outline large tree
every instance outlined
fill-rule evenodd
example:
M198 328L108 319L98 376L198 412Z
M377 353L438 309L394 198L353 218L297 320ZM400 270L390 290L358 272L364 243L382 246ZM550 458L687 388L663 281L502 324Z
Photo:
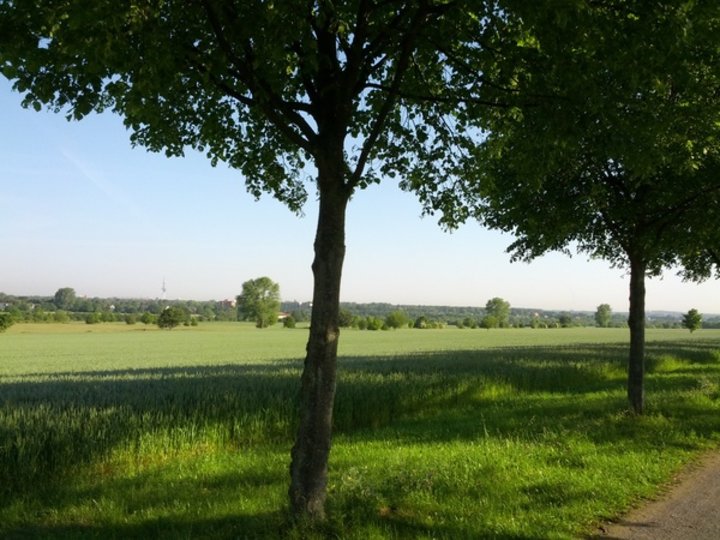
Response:
M633 411L642 414L644 403L645 279L675 268L691 280L706 279L718 271L720 244L720 88L720 42L716 37L720 22L720 3L634 0L622 2L540 2L527 5L511 1L510 15L526 31L514 48L506 48L506 84L514 83L515 92L533 103L494 118L489 136L476 154L482 163L481 179L474 194L478 217L487 224L516 234L518 239L510 247L516 258L531 259L551 250L576 249L630 270L629 307L630 345L627 394Z
M609 304L603 303L605 304L600 304L597 308L594 316L597 327L609 327L612 319L612 310Z
M68 310L72 309L76 300L76 293L74 289L69 287L65 287L57 290L54 296L53 301L58 310Z
M507 92L487 83L477 70L498 34L489 30L500 15L489 2L462 0L381 1L377 0L199 0L191 3L172 0L76 0L69 2L46 0L0 0L0 70L25 97L24 104L39 109L46 106L79 120L92 111L111 110L123 116L133 144L180 157L188 146L204 152L213 163L222 161L242 172L250 192L259 197L265 191L299 212L305 200L307 175L314 174L312 192L318 194L319 211L315 244L312 323L301 384L299 431L292 452L290 499L292 511L320 519L323 515L336 378L339 297L345 246L345 210L352 193L386 177L399 177L403 187L416 192L428 208L445 208L440 190L464 182L463 165L479 122L478 114L468 114L471 107L493 105Z
M254 279L242 283L242 293L237 296L237 304L238 314L240 318L248 320L253 320L258 328L264 328L273 325L277 322L280 308L280 296L279 285L266 276Z
M497 323L498 326L502 327L506 327L509 325L510 309L510 303L499 297L495 297L487 301L485 308L486 315L493 318Z

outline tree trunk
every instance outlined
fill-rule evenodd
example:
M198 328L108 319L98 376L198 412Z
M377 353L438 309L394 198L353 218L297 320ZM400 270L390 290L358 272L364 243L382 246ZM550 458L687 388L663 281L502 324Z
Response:
M630 281L629 314L628 323L630 331L630 348L628 368L628 396L632 411L636 414L642 414L644 405L644 359L645 337L645 284L646 264L642 257L630 256Z
M291 482L289 492L291 510L294 516L318 520L324 519L328 463L331 443L332 416L336 384L336 364L339 333L338 322L341 278L345 249L345 214L349 193L343 182L342 167L344 163L341 156L332 167L318 166L319 212L315 243L315 256L313 264L314 286L310 333L301 384L298 433L291 454L292 459L290 468Z

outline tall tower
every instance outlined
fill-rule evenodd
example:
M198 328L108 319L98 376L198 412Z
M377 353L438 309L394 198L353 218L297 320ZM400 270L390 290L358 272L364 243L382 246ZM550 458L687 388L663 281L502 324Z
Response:
M163 278L162 291L162 300L165 301L166 299L166 282L165 278Z

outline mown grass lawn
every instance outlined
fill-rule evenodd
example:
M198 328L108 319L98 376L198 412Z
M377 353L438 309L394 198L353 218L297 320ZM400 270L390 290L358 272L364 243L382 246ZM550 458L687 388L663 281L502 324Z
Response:
M625 329L457 330L343 331L328 502L329 522L313 531L289 523L284 512L297 390L307 330L267 329L234 323L161 331L141 325L15 325L0 340L0 537L19 538L528 538L575 538L591 532L600 520L614 516L647 495L701 451L716 447L720 432L720 331L649 330L646 416L639 418L628 415L624 388L628 333Z

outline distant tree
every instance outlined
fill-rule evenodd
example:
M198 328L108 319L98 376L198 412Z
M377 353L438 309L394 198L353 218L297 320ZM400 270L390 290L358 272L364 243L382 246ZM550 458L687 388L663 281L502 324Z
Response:
M486 305L485 310L487 315L494 318L497 322L497 326L502 327L507 327L509 323L510 307L510 303L501 298L496 297L489 300Z
M563 328L567 328L572 326L573 322L573 317L566 313L564 313L559 316L558 321L559 325Z
M57 290L54 296L53 302L57 309L62 310L71 310L76 300L76 294L74 289L69 287L65 287Z
M414 323L413 327L417 329L424 329L428 327L428 324L427 317L423 316L418 316L420 317L417 317Z
M606 327L610 326L612 316L612 312L611 308L609 304L602 304L597 307L595 315L595 322L598 327Z
M354 318L353 314L347 309L341 308L339 314L338 323L340 327L348 327L352 326Z
M0 314L0 333L5 331L15 323L14 319L10 313L4 312Z
M137 316L134 314L126 314L124 318L125 321L127 325L132 325L136 324L137 320Z
M70 317L67 311L61 310L56 310L53 314L53 321L59 323L66 323L70 321Z
M702 328L702 315L695 309L690 309L687 314L683 315L682 324L683 327L688 329L691 333L698 329Z
M245 281L242 286L242 293L237 296L238 319L255 321L257 328L265 328L276 323L280 306L280 298L279 285L267 277L261 277L256 279Z
M157 319L157 326L163 329L171 329L188 321L189 315L186 310L179 306L169 306L160 313Z
M465 317L462 322L463 326L473 329L477 328L478 324L477 320L471 317Z
M406 327L409 320L408 314L401 310L395 310L387 315L385 319L385 325L389 328L395 329L402 328Z
M146 311L140 316L140 320L143 324L147 325L151 324L155 324L157 320L157 316L151 313Z
M497 328L499 325L498 319L495 317L490 315L486 315L481 319L480 323L480 327L486 329Z
M377 331L383 328L384 322L383 320L377 317L371 316L366 317L367 324L366 325L367 330Z
M98 324L103 321L102 320L101 315L99 312L93 312L86 315L85 320L86 324Z
M283 326L286 328L295 328L296 326L296 322L295 318L291 315L290 315L283 319Z

